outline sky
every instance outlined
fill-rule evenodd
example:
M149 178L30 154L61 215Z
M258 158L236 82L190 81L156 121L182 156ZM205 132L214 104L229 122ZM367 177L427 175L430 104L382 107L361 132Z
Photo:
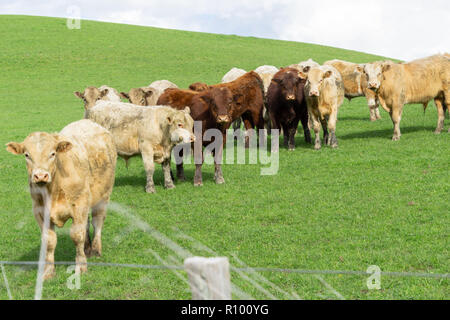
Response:
M204 0L179 1L173 0L48 0L44 1L28 0L0 0L0 14L20 14L59 17L68 17L79 11L81 18L85 19L175 29L286 40L319 44L365 52L408 61L441 52L450 52L450 0L297 0L224 0L220 1Z

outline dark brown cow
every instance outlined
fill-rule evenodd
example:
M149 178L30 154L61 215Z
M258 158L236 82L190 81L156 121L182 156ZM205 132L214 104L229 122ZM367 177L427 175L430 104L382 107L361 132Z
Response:
M283 68L275 74L268 89L267 97L268 109L273 129L283 129L284 135L284 145L291 150L295 150L295 134L300 120L303 127L305 139L306 143L311 143L311 138L310 131L308 127L308 114L306 102L304 98L304 88L306 80L299 77L298 69L290 68Z
M189 89L194 91L201 92L209 89L209 87L206 83L198 82L194 82L196 83L192 83L189 87Z
M206 130L211 129L216 129L221 130L223 141L225 144L226 131L230 126L231 122L230 109L233 99L232 92L227 88L212 88L202 92L198 92L191 90L167 89L160 97L158 101L158 105L168 105L177 109L184 109L187 105L191 110L191 115L194 121L201 121L202 127L202 137ZM221 162L215 162L215 180L217 184L225 183L221 168ZM201 170L202 164L196 164L196 170L194 178L194 185L198 186L202 185L202 175ZM184 175L183 164L177 164L177 178L184 181ZM223 143L215 156L215 159L222 159ZM203 141L203 145L208 145L210 141Z

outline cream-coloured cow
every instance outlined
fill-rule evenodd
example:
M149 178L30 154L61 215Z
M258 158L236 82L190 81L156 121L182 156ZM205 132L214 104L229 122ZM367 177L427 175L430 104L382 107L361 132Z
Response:
M128 100L133 104L143 106L155 106L159 98L164 92L167 88L178 88L177 85L167 80L158 80L151 83L148 87L132 88L128 93L124 92L120 92L120 96Z
M439 54L405 63L394 63L390 61L376 62L365 65L364 70L366 75L369 88L376 91L381 105L390 114L394 127L394 132L392 140L399 140L401 135L400 128L400 123L404 104L421 103L425 106L433 98L436 105L438 113L438 119L435 133L440 133L444 125L444 110L443 105L450 106L450 59L447 54Z
M102 87L97 88L93 86L87 87L82 93L77 91L73 94L84 101L85 107L91 107L95 105L99 100L120 102L120 96L117 90L105 85L100 86Z
M7 151L17 155L24 155L26 162L33 212L42 233L44 227L45 217L49 215L48 235L47 239L46 264L44 270L44 279L50 278L55 274L54 255L57 242L55 227L63 227L68 219L72 219L70 235L76 247L76 272L87 272L86 256L95 255L101 255L102 250L101 233L106 214L106 210L114 184L114 177L117 155L112 135L105 129L99 125L89 120L81 120L68 125L58 134L51 134L43 132L33 132L21 143L13 142L7 143ZM89 235L89 210L92 210L92 222L94 229L94 236L92 246Z
M320 132L320 126L324 131L324 142L334 148L338 146L337 139L335 134L338 111L344 99L344 87L341 75L334 67L327 65L325 66L313 67L309 69L307 80L305 86L305 96L307 103L308 112L312 123L315 134L315 149L321 149Z
M366 76L364 74L363 69L363 65L356 64L354 63L341 60L334 59L329 61L324 62L324 65L330 65L337 69L341 75L343 81L345 92L345 97L350 101L352 98L364 96L366 97L370 113L370 120L375 121L381 118L378 106L378 100L375 91L368 88Z
M170 189L175 187L173 183L170 171L170 167L171 151L176 144L183 143L188 143L194 141L193 126L194 122L190 114L190 110L187 106L184 110L176 110L167 106L155 106L145 107L127 103L117 102L100 101L94 107L85 109L85 118L94 121L110 131L113 136L114 141L118 154L127 161L131 157L138 155L142 156L147 178L146 192L154 194L155 190L153 179L153 175L156 163L162 164L164 176L165 187Z

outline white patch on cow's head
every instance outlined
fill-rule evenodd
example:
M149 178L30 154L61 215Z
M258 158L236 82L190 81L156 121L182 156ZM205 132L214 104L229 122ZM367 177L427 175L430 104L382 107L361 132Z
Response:
M182 128L178 128L172 132L171 137L171 141L174 143L188 143L192 142L193 136L188 130Z

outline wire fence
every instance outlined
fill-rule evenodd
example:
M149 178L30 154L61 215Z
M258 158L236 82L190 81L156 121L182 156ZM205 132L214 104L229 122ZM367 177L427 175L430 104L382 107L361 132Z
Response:
M229 270L240 272L272 272L300 274L323 275L323 274L336 275L362 275L366 276L372 274L365 271L341 270L319 270L297 269L276 268L262 267L248 267L240 268L231 266ZM176 265L155 265L133 264L92 262L83 263L88 266L105 267L115 267L122 268L141 269L168 270L185 270L184 266ZM450 278L450 273L428 273L406 272L393 272L381 271L380 275L384 276L401 277L435 278L440 279ZM0 265L7 265L30 266L39 265L40 261L0 261ZM75 261L59 261L53 263L56 265L75 265Z

